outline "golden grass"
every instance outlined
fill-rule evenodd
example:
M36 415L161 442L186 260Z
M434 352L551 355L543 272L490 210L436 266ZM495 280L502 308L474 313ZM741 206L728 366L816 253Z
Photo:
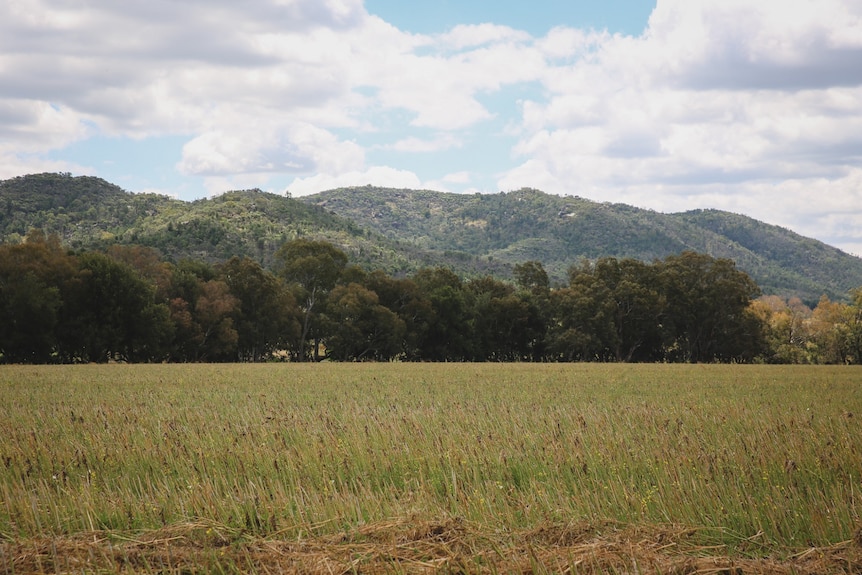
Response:
M0 368L0 564L4 572L105 570L126 571L202 570L311 572L461 570L467 572L556 571L589 572L732 572L729 561L746 572L819 572L805 565L822 559L832 572L859 570L860 482L862 475L862 377L856 369L840 367L762 366L439 364L316 365L270 364L264 365L41 366Z
M432 522L407 518L366 525L345 532L325 535L304 534L291 530L261 538L213 523L182 524L129 537L104 532L82 533L72 537L41 538L0 545L0 563L6 573L72 573L76 572L161 573L227 572L252 573L570 573L758 574L779 575L802 573L858 573L862 566L862 546L852 540L823 548L810 548L791 556L753 558L730 555L724 546L704 546L698 543L695 530L674 526L641 526L604 522L541 525L535 528L510 531L493 530L454 517Z

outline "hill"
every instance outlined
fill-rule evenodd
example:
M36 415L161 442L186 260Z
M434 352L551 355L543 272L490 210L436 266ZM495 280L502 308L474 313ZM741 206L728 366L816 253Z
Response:
M427 265L447 264L460 272L506 274L506 267L487 264L465 255L429 253L411 244L404 244L362 227L321 207L287 197L255 190L231 191L215 197L187 202L156 194L134 194L96 177L73 177L67 174L36 174L0 181L0 242L19 242L32 227L56 234L72 249L98 249L113 243L144 245L158 249L169 260L194 259L212 262L222 261L234 256L248 256L268 267L272 265L275 251L285 242L298 237L326 240L346 251L355 264L384 270L391 274L405 274Z
M385 189L366 186L333 190L299 199L304 202L323 207L362 226L401 242L419 245L436 252L457 251L482 259L512 264L530 260L541 261L554 279L563 281L569 266L585 258L594 259L605 256L628 257L650 262L687 249L731 259L754 278L766 293L798 296L812 304L824 293L833 299L845 299L849 290L862 285L862 260L826 244L744 216L716 210L700 210L675 214L665 214L621 204L600 203L577 197L550 195L537 190L524 189L509 193L464 195L425 191Z
M445 265L466 276L489 274L504 278L511 277L511 265L529 260L541 261L555 281L564 282L569 265L605 256L629 257L650 261L688 249L732 259L768 293L797 296L812 304L824 293L833 299L844 299L850 289L862 286L862 260L822 243L747 217L714 210L664 214L620 204L599 203L577 197L562 197L528 189L490 195L464 195L427 191L365 187L337 189L297 199L255 190L235 191L189 203L157 194L133 194L99 178L64 174L37 174L0 181L0 241L20 241L29 229L37 227L60 236L72 249L94 249L114 243L139 244L157 248L169 259L223 260L235 255L249 256L270 267L276 249L291 238L306 237L330 241L348 252L353 262L395 275L407 274L423 266Z

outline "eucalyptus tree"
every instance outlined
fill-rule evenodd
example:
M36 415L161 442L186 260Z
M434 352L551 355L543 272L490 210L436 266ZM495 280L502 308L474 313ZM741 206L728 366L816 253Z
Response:
M300 327L298 319L299 311L294 298L281 279L263 268L256 262L248 258L234 257L217 267L221 278L229 288L231 294L239 301L232 318L238 335L237 342L238 359L250 361L263 361L276 351L284 348L299 336Z
M402 340L407 327L395 312L380 304L378 296L375 292L357 283L350 283L346 285L338 285L330 292L326 315L331 324L330 334L326 341L329 355L335 359L359 361L369 359L383 361L391 360L400 354Z
M465 290L461 278L450 269L442 267L420 269L413 278L424 297L428 298L433 313L424 327L424 333L420 348L421 359L437 361L465 361L471 357L471 347L473 343L473 327L474 319L471 314L470 294Z
M319 342L326 335L321 329L323 325L316 325L317 315L326 304L327 296L337 283L348 262L348 256L329 242L304 239L297 239L288 242L281 246L276 253L278 275L290 285L301 311L301 328L295 351L300 360L308 359L308 338L314 338L313 356L316 360L319 356Z
M88 252L77 256L78 272L64 304L63 339L65 343L63 350L67 360L102 362L113 359L132 362L160 360L166 357L168 352L166 343L170 341L173 330L168 307L155 301L155 287L144 279L130 266L99 252Z
M0 360L7 362L26 363L43 363L55 360L59 344L58 333L63 311L64 290L76 273L75 260L64 251L56 236L47 237L39 231L32 231L24 243L0 245L0 318Z
M693 362L732 361L748 361L761 354L764 348L764 327L756 315L749 308L752 300L760 294L759 286L744 272L737 269L734 261L687 251L667 258L658 264L659 277L667 302L666 319L674 339L672 347L668 349L668 359Z

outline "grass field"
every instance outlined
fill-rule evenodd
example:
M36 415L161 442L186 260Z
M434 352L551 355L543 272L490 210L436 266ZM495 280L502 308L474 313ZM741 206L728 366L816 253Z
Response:
M139 365L0 367L0 564L2 572L142 571L397 572L443 571L698 572L862 571L862 424L862 371L845 367L672 365L384 364L262 364L258 365Z

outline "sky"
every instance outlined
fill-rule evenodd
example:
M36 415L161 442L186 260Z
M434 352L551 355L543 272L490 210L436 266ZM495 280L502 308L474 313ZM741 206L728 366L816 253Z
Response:
M99 176L132 192L158 192L188 201L232 190L255 188L297 196L354 185L428 189L458 193L494 193L527 187L604 202L619 202L663 212L713 208L744 214L818 239L854 254L862 254L862 1L848 0L420 0L4 0L0 5L0 180L39 171Z

